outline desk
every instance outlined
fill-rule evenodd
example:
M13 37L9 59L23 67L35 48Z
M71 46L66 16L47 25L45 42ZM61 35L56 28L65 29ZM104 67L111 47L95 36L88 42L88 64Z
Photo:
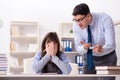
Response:
M27 75L0 75L0 80L102 80L99 78L104 77L114 77L119 76L120 79L120 75L99 75L91 74L87 75L89 74L75 75L50 75L46 74L38 75L29 75L25 74Z

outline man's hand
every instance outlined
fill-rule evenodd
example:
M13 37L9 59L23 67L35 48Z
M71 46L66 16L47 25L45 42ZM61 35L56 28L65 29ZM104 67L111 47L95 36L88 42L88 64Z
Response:
M103 49L101 45L97 45L93 48L93 52L98 53L102 53L103 51Z
M83 48L87 50L91 45L91 43L87 43L82 41L80 42L83 46Z

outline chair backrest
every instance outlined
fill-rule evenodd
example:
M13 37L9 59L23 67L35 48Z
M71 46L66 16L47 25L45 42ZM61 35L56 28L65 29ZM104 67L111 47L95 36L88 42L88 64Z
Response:
M26 58L28 59L24 59L23 62L24 70L23 68L24 73L30 73L28 74L34 73L32 69L32 66L33 58Z

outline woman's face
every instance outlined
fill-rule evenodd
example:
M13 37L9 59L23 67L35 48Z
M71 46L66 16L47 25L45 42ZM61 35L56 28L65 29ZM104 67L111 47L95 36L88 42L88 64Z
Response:
M48 55L49 54L52 56L57 54L58 48L58 44L52 41L47 43L46 43L45 47L46 45L46 49L45 49Z
M46 41L45 47L49 47L50 45L53 49L57 49L58 51L58 43L51 41L47 43Z

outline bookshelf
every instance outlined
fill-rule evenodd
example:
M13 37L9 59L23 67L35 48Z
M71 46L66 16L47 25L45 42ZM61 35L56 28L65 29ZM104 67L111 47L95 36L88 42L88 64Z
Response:
M82 72L83 66L82 68L83 64L83 56L82 55L78 55L80 54L75 50L75 46L73 34L73 30L72 27L73 23L60 23L59 30L60 42L67 57L70 63L77 63L77 65L79 68L78 69L78 73L81 74L82 74Z
M76 50L75 51L75 46L73 34L72 25L74 24L70 23L60 23L59 30L60 42L67 57L70 63L76 63L76 60L79 61L78 59L82 60L79 58L75 59L77 58L75 57L79 55L80 57L81 55L80 56Z
M60 23L60 27L59 28L60 43L61 43L61 45L63 46L65 53L72 53L75 54L75 53L78 53L75 51L75 44L74 44L73 31L72 31L72 23ZM70 47L68 48L68 47ZM69 48L70 48L70 49Z
M9 73L18 73L23 72L23 60L26 58L30 58L34 56L36 51L39 46L39 31L38 22L34 22L22 21L12 21L10 24L10 48L9 63Z

